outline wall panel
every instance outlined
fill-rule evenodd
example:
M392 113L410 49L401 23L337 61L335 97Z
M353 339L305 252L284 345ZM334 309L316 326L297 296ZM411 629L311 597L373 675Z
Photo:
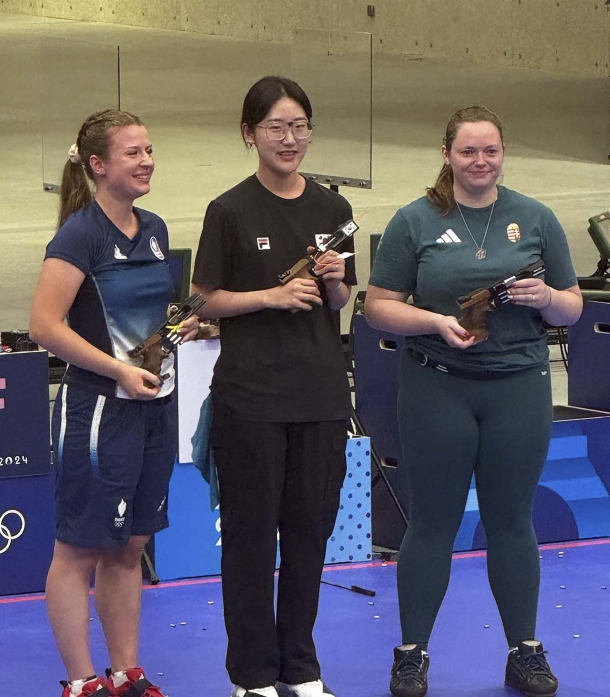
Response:
M610 8L604 0L427 0L312 0L291 3L286 0L95 0L0 0L0 12L17 13L86 21L93 21L171 29L266 41L288 41L294 28L373 32L375 51L451 59L488 67L504 67L515 66L594 76L610 76L608 56L610 41ZM376 18L367 17L368 3L375 5Z
M252 39L256 38L257 32L253 16L253 3L249 0L244 0L240 2L234 2L230 0L207 0L203 2L199 0L181 0L181 15L182 19L181 28L188 31L210 34L214 34Z
M610 75L608 64L608 25L609 9L602 0L517 0L514 13L513 43L515 52L515 64L520 67L593 75Z
M610 15L610 10L602 0L591 0L583 4L575 3L571 0L559 0L554 3L553 14L555 18L554 25L556 29L555 37L557 66L566 71L588 72L593 71L597 72L601 69L608 71L608 57L606 40L609 34L608 29L608 19Z
M423 5L422 32L424 39L424 54L429 57L440 58L456 58L471 62L492 64L497 66L510 65L511 59L513 8L516 0L496 0L492 3L487 0L471 0L457 3L452 0L430 0Z
M118 0L0 0L0 12L32 15L80 21L100 22L179 30L181 26L182 4L181 0Z

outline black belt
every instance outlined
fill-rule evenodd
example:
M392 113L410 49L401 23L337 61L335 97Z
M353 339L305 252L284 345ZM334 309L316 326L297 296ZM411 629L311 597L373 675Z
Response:
M493 371L483 370L479 371L463 369L458 367L444 365L435 361L426 354L417 349L411 348L408 350L413 358L422 366L430 367L439 371L453 376L475 380L488 380L508 377L522 371Z
M432 359L426 354L416 349L409 349L412 356L420 365L430 367L445 373L453 374L453 371L448 367L442 364L438 363Z

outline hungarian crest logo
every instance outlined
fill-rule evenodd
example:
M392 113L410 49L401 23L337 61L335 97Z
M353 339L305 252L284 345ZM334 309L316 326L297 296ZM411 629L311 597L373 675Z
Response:
M511 242L515 243L519 240L521 235L519 225L515 223L510 223L507 228L507 234L508 238Z

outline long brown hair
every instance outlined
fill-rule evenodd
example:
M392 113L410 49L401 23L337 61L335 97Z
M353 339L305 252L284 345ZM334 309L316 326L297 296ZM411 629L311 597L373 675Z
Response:
M474 106L462 109L454 113L448 122L443 143L446 149L450 151L461 124L466 123L489 122L493 124L498 128L503 146L504 148L503 127L501 120L495 113L483 106ZM454 179L451 165L444 164L433 187L427 187L426 196L439 210L443 216L448 214L456 207L453 187Z
M88 117L81 127L76 142L78 158L68 159L63 170L60 193L60 204L58 222L59 228L71 214L83 207L93 199L93 194L87 178L94 183L94 177L90 162L91 155L96 155L102 159L107 157L111 136L113 132L120 128L133 125L142 126L143 124L139 118L131 113L114 109L106 109L95 113Z

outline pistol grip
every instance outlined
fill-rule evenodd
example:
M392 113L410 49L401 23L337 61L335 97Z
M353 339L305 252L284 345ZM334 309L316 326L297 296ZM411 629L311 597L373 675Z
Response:
M479 341L487 339L489 335L489 331L486 325L486 313L490 310L486 302L483 307L479 305L468 308L463 316L457 322Z

